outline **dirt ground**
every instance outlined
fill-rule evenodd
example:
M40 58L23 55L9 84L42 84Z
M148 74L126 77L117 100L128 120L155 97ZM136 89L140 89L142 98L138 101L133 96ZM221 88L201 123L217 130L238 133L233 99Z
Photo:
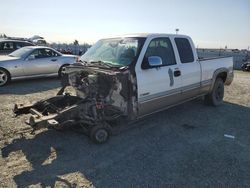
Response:
M0 187L105 187L109 188L114 187L219 187L250 187L250 73L240 72L235 72L235 79L231 86L225 88L225 101L223 105L217 108L205 106L201 100L196 100L153 115L129 129L114 136L104 145L95 145L84 135L71 131L62 132L44 129L31 134L31 128L24 123L28 116L13 117L12 110L14 103L34 101L54 96L60 87L59 80L55 78L15 82L5 87L0 87L0 146L1 150L0 157ZM225 134L234 136L234 138L224 137Z

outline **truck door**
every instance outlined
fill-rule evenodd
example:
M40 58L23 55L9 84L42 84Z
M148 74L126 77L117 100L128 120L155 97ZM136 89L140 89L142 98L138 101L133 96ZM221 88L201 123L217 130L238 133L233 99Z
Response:
M200 64L197 60L197 57L195 50L193 43L190 38L179 37L175 37L174 41L179 55L178 60L180 65L180 69L182 77L182 91L183 99L187 99L198 95L201 91L201 82L200 84L201 78L201 69Z
M171 41L168 37L161 37L159 38L147 39L145 46L142 50L142 52L136 65L136 71L138 95L138 104L139 116L146 115L162 109L178 101L181 93L181 77L179 65L177 64L173 48ZM161 59L162 63L161 65L150 65L149 59L157 60Z

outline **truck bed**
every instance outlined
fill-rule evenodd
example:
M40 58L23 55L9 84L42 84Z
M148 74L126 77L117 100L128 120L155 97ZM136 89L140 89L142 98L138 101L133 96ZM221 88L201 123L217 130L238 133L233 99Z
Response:
M217 56L215 57L198 57L199 61L205 61L209 60L218 59L231 57L233 56Z
M214 75L216 70L220 70L225 69L225 71L231 74L231 73L233 70L233 57L228 57L229 56L225 57L221 57L209 58L199 59L199 61L201 68L201 82L205 82L213 79L213 75Z

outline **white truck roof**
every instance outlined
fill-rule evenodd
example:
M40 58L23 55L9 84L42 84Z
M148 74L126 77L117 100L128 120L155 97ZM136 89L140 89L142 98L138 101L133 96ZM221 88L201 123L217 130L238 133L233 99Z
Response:
M147 37L145 38L152 37L164 37L162 36L169 37L167 36L181 37L190 38L190 37L186 35L174 34L158 33L137 33L133 34L128 34L115 36L105 37L108 38L118 38L133 37Z

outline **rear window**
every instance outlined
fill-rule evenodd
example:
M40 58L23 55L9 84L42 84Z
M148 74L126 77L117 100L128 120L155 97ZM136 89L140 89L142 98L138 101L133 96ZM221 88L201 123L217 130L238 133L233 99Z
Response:
M193 51L192 50L189 40L185 38L175 38L175 41L178 51L180 57L181 63L189 63L194 61Z

